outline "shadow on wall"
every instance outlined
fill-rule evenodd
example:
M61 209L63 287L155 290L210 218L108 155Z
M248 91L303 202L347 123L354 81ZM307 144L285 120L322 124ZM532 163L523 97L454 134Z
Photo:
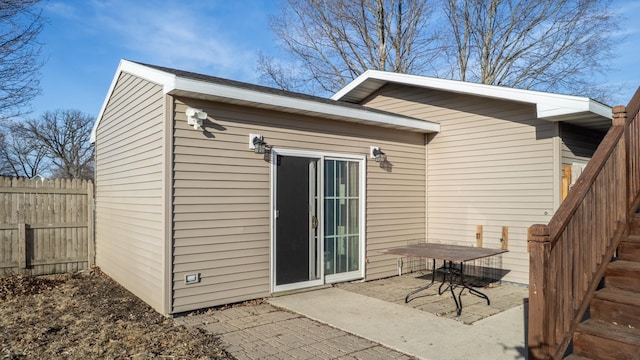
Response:
M560 136L564 144L575 156L582 157L591 158L595 152L595 151L606 134L607 133L593 130L589 130L569 124L561 123L560 126Z
M213 130L222 132L227 130L227 128L221 125L215 123L207 119L202 121L203 122L201 126L202 128L202 133L208 138L215 138L215 134L208 129L213 129Z
M379 163L379 167L385 171L388 172L392 172L393 168L393 164L386 159L385 160Z

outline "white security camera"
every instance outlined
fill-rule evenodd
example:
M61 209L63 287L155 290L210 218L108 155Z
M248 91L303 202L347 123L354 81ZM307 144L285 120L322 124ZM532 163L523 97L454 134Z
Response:
M207 119L208 114L200 109L191 108L187 108L185 112L187 116L187 120L189 125L193 126L195 130L197 130L201 129L202 124L203 120Z

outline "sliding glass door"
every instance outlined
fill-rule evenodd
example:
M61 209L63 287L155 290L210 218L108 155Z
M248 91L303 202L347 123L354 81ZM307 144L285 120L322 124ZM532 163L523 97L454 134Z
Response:
M288 150L272 150L272 172L273 234L272 251L273 287L274 291L283 291L339 281L358 279L364 277L364 232L362 226L364 219L364 157L334 156L323 153Z

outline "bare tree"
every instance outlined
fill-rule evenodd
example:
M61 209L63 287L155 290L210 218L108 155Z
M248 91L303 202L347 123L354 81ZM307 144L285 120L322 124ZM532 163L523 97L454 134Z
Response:
M286 0L280 16L271 19L271 28L290 57L284 61L261 55L258 61L258 68L263 81L284 89L312 92L334 92L368 69L382 70L405 73L423 73L430 64L433 42L433 38L426 30L429 15L426 1L398 0Z
M28 139L44 150L51 161L53 168L49 171L54 177L77 178L93 178L94 148L90 141L90 134L93 123L93 117L76 110L57 110L44 113L40 118L27 120L16 125L16 132L22 139Z
M593 73L606 70L606 61L612 47L611 35L617 28L609 8L609 1L589 0L467 0L463 1L445 0L443 6L447 21L441 32L444 36L445 44L450 44L445 61L450 67L447 77L479 83L548 91L568 91L576 93L586 93L596 98L605 95L595 86Z
M367 69L374 69L431 76L528 89L577 93L601 99L608 92L597 86L594 73L607 71L608 58L613 45L612 38L617 28L609 0L430 0L441 5L432 7L426 1L382 0L283 0L286 5L281 15L273 19L271 26L287 57L276 59L262 55L257 63L263 81L285 89L309 92L313 90L334 92Z
M47 150L36 142L29 138L21 138L19 129L15 126L11 126L6 134L0 134L0 173L11 176L32 178L48 171Z
M0 130L0 176L10 176L12 175L11 170L11 165L5 158L4 153L7 147L7 145L6 136L3 131Z
M40 94L39 73L43 63L39 60L41 45L37 42L37 38L43 28L44 20L38 6L39 0L0 0L0 120L5 120L9 118L21 115L32 99Z

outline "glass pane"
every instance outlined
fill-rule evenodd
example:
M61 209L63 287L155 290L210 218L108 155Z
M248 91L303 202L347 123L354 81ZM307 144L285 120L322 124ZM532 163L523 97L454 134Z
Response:
M349 182L348 189L349 187L348 196L351 197L357 197L359 194L359 162L348 162L349 172Z
M348 250L347 243L347 237L342 236L337 238L336 243L336 273L341 273L347 271Z
M336 235L342 235L346 234L347 229L346 228L347 213L346 208L346 203L344 199L340 199L336 207Z
M350 236L349 239L349 258L348 271L354 271L358 270L359 266L359 236Z
M335 235L335 200L331 199L325 199L324 219L325 225L324 232L325 236L331 236Z
M347 182L346 175L347 177L346 164L344 161L335 161L336 165L335 181L336 183L336 192L335 197L343 197L347 196L346 191Z
M358 222L359 216L359 199L351 199L347 201L349 205L348 208L348 220L347 218L348 226L347 233L351 235L359 234Z
M335 264L334 237L325 237L324 247L325 247L324 251L325 267L325 274L335 274Z
M325 197L332 197L336 194L334 190L335 188L334 171L335 161L331 160L327 160L325 163Z

